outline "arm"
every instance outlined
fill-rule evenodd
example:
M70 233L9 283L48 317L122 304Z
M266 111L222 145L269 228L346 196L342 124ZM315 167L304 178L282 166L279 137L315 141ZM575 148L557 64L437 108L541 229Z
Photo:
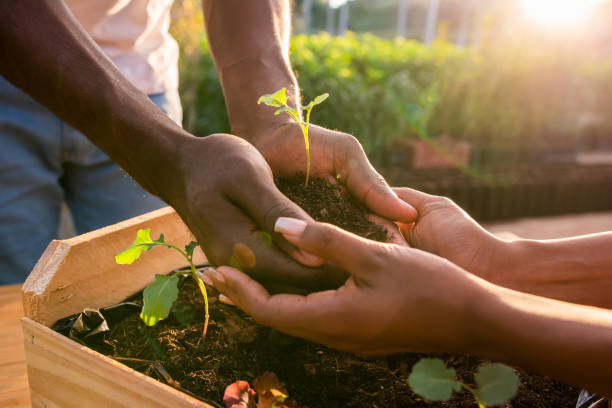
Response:
M235 243L244 243L257 255L256 264L244 268L263 281L274 279L276 284L307 289L335 286L347 276L332 265L313 268L296 263L293 259L312 266L322 265L322 260L299 250L285 242L271 247L259 232L263 230L273 234L273 221L281 214L292 214L298 218L311 219L304 211L286 198L275 188L270 168L258 151L242 139L231 135L213 135L203 138L193 137L164 115L147 97L128 82L76 21L62 1L50 0L0 1L0 53L3 57L0 67L0 73L83 133L147 189L174 207L202 245L211 264L229 263Z
M275 226L289 241L302 248L340 265L352 274L345 285L335 291L318 292L305 297L294 295L270 295L263 287L239 271L226 266L207 272L213 283L239 307L251 315L259 322L290 334L362 355L381 355L404 352L435 352L442 351L473 354L519 366L578 385L610 398L612 393L612 311L567 303L522 293L492 284L437 256L416 249L368 241L329 225L297 220L280 219Z
M290 9L288 0L264 0L256 1L226 0L222 1L202 0L210 49L219 75L224 94L233 133L248 140L263 154L276 176L292 176L305 170L306 165L303 136L298 126L285 115L274 116L271 109L263 105L257 105L258 97L285 87L289 98L288 104L301 112L299 87L289 61ZM386 218L411 222L416 215L414 208L398 199L383 179L370 164L361 146L353 136L312 125L309 129L311 164L311 173L335 183L337 174L352 194L374 212Z
M612 309L612 238L612 232L563 239L541 241L531 240L519 240L500 243L502 253L497 262L498 266L491 269L491 281L500 285L520 291L570 302ZM507 265L502 269L501 264Z
M415 206L420 214L415 223L401 225L401 230L410 245L443 257L484 279L501 286L524 292L574 303L612 308L612 232L567 239L543 241L527 240L506 241L498 238L483 229L466 213L449 199L431 195L407 188L398 188L394 191L403 199Z
M88 137L148 190L168 202L179 186L168 178L176 168L166 168L176 164L178 146L190 136L170 120L144 95L128 82L76 21L62 1L25 1L1 3L0 14L3 23L0 28L0 54L4 56L1 71L3 76L72 125L85 133Z

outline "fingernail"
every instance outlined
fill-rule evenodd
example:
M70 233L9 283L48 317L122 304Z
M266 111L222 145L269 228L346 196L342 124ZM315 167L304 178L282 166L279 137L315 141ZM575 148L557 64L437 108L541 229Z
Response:
M220 302L225 304L234 306L235 305L231 299L226 296L222 294L219 295L219 300Z
M203 271L206 269L200 269L202 270L198 270L197 273L198 277L206 284L204 285L213 286L214 286L213 282L211 281L209 277L205 275Z
M223 276L216 269L212 267L209 267L204 270L204 274L215 283L225 284L225 280Z
M307 225L306 222L298 219L285 217L279 217L275 223L274 228L275 231L283 234L287 234L297 236L301 235Z

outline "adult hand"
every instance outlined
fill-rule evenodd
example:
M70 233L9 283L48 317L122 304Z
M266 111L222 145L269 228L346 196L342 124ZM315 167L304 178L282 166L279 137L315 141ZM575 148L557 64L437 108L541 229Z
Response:
M380 174L378 174L369 161L357 139L348 134L331 130L315 125L309 125L309 138L311 163L310 174L326 179L332 183L341 182L355 198L375 214L390 219L408 223L415 219L416 212L413 206L401 200L396 196ZM262 154L269 164L275 176L290 176L307 171L304 140L299 126L291 121L280 125L275 122L276 128L264 128L248 138Z
M496 237L484 229L463 210L451 200L445 197L431 195L408 188L393 188L394 192L403 200L415 207L418 212L418 217L414 223L399 223L400 230L410 246L426 251L447 259L459 266L485 279L490 280L495 272L494 263L498 263L506 255L508 243Z
M273 230L274 221L280 216L290 216L306 220L312 220L303 210L280 193L274 184L270 167L256 149L241 138L225 134L217 134L202 138L185 138L178 154L181 175L175 179L183 182L181 187L167 199L191 229L213 265L229 264L233 255L251 276L264 283L273 282L276 287L287 286L309 290L339 286L346 278L346 273L329 264L322 266L323 259L296 248ZM269 233L279 247L272 245L262 231Z
M302 249L331 261L350 272L351 276L340 289L314 293L305 297L296 295L282 294L272 296L258 283L236 269L225 266L205 271L216 287L234 303L260 323L290 334L361 355L379 355L411 351L461 350L469 329L463 325L469 313L465 309L470 300L479 298L477 278L444 259L419 250L393 244L386 244L363 239L329 224L282 218L276 222L276 230L282 232L287 240Z

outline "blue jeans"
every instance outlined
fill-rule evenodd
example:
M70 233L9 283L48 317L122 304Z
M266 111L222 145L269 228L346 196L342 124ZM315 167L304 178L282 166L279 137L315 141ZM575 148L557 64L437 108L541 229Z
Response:
M13 284L23 282L51 240L57 237L61 203L66 202L70 211L76 232L80 234L165 206L162 201L146 192L82 134L59 119L48 110L0 76L0 284ZM150 96L151 100L155 103L175 121L180 124L182 114L178 93L174 91Z

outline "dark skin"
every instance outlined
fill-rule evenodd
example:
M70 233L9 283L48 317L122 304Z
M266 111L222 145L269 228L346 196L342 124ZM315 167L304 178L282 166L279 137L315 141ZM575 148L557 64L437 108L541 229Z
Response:
M293 106L299 106L298 87L288 61L288 3L281 1L243 2L234 1L204 2L209 40L225 93L233 132L241 138L223 133L197 139L172 122L141 92L129 83L74 19L63 3L56 0L25 0L16 2L0 2L0 54L7 57L0 66L1 74L88 137L148 191L158 196L174 208L190 228L214 265L228 263L235 243L244 243L256 254L257 264L247 271L257 279L284 288L316 289L336 286L347 276L344 272L288 242L273 230L273 222L280 216L311 220L305 212L281 194L274 185L272 175L304 171L303 144L298 128L284 121L275 121L271 112L255 103L261 94L284 87L290 91ZM416 216L416 210L398 199L369 164L358 143L349 135L316 127L311 136L313 157L318 152L332 152L313 161L313 174L330 177L341 173L350 190L370 208L384 217L409 222ZM276 246L267 245L261 230L273 236Z

